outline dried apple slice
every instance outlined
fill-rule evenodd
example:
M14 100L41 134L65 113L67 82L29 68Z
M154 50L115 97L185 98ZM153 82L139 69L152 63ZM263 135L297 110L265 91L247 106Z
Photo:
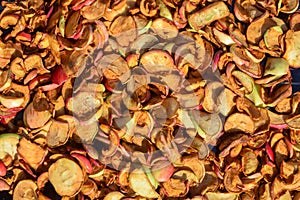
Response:
M285 52L283 56L288 62L290 66L296 68L300 68L300 55L299 51L300 41L300 31L295 32L291 30L289 30L285 35L285 44L286 48Z
M208 200L238 200L238 194L230 193L223 193L211 192L207 192L205 195L205 196L207 199Z
M234 98L235 100L236 94L230 90L226 88L225 88L218 97L217 100L218 109L222 115L223 114L224 116L228 116L228 115L233 109L235 105Z
M96 20L100 18L104 15L106 7L106 3L100 0L96 0L90 5L84 6L81 10L81 15L85 18L89 20Z
M109 193L104 197L104 200L121 200L125 195L118 191L114 191Z
M280 26L276 26L269 28L264 34L264 41L267 48L272 49L279 48L280 46L280 38L283 34L283 31Z
M238 20L245 22L249 22L253 21L254 18L258 17L263 14L257 7L255 7L250 0L244 1L240 0L236 0L234 4L234 13Z
M24 69L25 67L26 71L29 71L33 69L36 69L39 74L43 74L51 72L50 71L46 69L43 63L41 56L32 54L27 57L26 58L24 61Z
M282 0L282 7L278 9L281 11L281 12L291 14L289 13L293 13L298 9L299 5L299 1L297 0Z
M116 37L117 42L122 46L127 46L136 39L137 32L136 31L136 24L132 16L119 16L114 20L110 26L109 31L110 34L114 37Z
M216 102L217 98L220 94L224 88L223 84L219 82L212 82L207 85L206 84L205 91L205 95L203 100L202 105L205 110L210 113L213 113L217 111L217 107Z
M184 182L184 180L180 179L171 178L166 182L162 183L162 185L165 191L167 196L170 197L180 197L186 195L186 192L187 194L189 188L187 186Z
M178 31L177 27L173 24L173 22L165 18L156 18L152 23L151 28L154 32L155 33L159 36L164 39L170 39L174 38L178 35Z
M54 187L56 192L60 195L63 196L71 197L75 195L79 192L84 181L84 175L82 171L82 170L78 164L71 160L66 158L61 158L51 165L48 170L49 176L49 180Z
M250 116L240 113L234 113L228 117L225 123L224 128L225 132L238 132L240 131L252 134L254 133L255 127L254 123Z
M76 34L76 31L77 33L79 27L80 13L79 11L72 13L69 17L66 23L65 30L66 37L70 38Z
M257 168L259 164L259 162L256 155L253 151L253 150L246 148L245 150L244 148L241 154L242 156L242 167L243 171L246 176L256 171Z
M24 138L22 138L19 143L19 146L17 150L19 155L22 159L23 158L26 163L34 169L36 170L44 160L44 159L47 154L47 150L44 149L40 146Z
M140 10L142 14L148 17L152 17L156 15L158 10L158 6L155 0L141 0L140 5Z
M215 2L196 12L188 16L188 21L190 26L197 31L198 31L205 26L213 22L214 21L221 19L228 16L230 14L229 10L227 6L224 2Z
M168 162L162 161L158 162L160 163L155 163L155 164L151 169L153 175L155 179L159 182L164 182L170 179L174 172L174 168L172 164Z
M239 176L239 172L237 168L230 168L225 172L224 179L224 185L226 189L228 192L237 193L241 192L242 190L239 186L243 184Z
M13 108L20 107L24 102L24 97L14 97L2 95L0 95L0 103L7 108Z
M298 11L296 12L292 15L289 17L289 23L291 30L295 31L295 32L300 30L300 12Z
M187 156L182 159L182 163L184 167L187 167L191 169L194 173L198 179L199 184L204 179L205 173L205 169L204 162L198 159L198 156L193 155L191 156Z
M74 95L74 96L67 101L67 109L77 117L81 118L79 119L84 119L86 120L91 118L97 111L100 107L102 102L102 99L97 97L93 92L80 92Z
M125 78L131 73L126 73L130 70L129 69L128 65L125 59L121 56L117 54L109 54L107 55L106 55L101 58L97 67L97 70L102 74L108 79L116 79Z
M265 76L271 75L273 76L272 79L268 79L269 81L270 82L277 79L282 76L287 74L289 69L289 65L288 61L282 58L270 58L270 56L267 60L265 67L264 77Z
M232 45L230 48L230 52L231 52L233 56L233 60L237 65L239 69L249 75L254 78L260 78L262 75L262 67L259 63L261 61L256 62L254 61L255 57L247 50L246 49L236 45ZM252 59L248 56L251 55L253 59Z
M53 120L50 126L50 128L47 134L47 140L46 138L47 144L48 146L52 148L57 147L63 145L67 142L69 135L70 129L69 131L69 126L68 122L62 122L54 120Z
M288 126L292 129L298 129L296 130L300 129L300 115L295 115L297 116L294 116L285 120Z
M17 153L17 146L21 137L19 135L11 133L5 133L0 135L0 160L4 160L6 157L8 155L12 157L14 159Z
M93 141L94 139L94 138L99 130L99 124L96 119L95 120L85 121L75 121L75 125L76 129L75 133L79 138L81 140L77 142L88 142L88 143Z
M259 41L263 38L263 34L270 28L277 25L269 16L269 13L267 12L266 11L263 15L255 19L248 27L246 33L247 40L252 44L258 44Z
M164 72L174 69L175 69L175 67L173 59L168 53L168 52L161 50L150 50L142 55L140 59L140 63L149 73Z
M33 180L25 179L20 181L19 181L16 186L13 192L13 198L14 200L23 199L38 199L37 189L37 185L36 184Z
M151 47L159 41L157 37L151 34L141 34L131 45L131 50L136 52L137 53L142 53Z
M141 169L136 169L132 171L129 176L129 183L132 190L143 197L150 198L158 198L159 196L159 195L155 190L153 186L150 182L147 176L143 170Z
M47 110L43 111L36 111L34 108L33 103L30 103L26 108L24 112L23 117L24 122L28 127L33 129L35 128L39 128L46 124L51 117L51 113Z

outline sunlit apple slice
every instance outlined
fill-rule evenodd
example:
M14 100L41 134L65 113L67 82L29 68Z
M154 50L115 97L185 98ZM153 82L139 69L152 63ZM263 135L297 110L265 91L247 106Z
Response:
M225 123L224 128L225 132L236 132L240 131L252 134L254 133L254 127L255 129L254 123L250 116L240 113L234 113L228 117Z
M281 12L291 14L289 13L293 13L298 9L299 5L299 0L282 0L282 5L283 5L280 9Z
M14 200L21 199L27 199L29 200L34 199L38 199L37 191L37 187L36 183L32 180L28 179L24 179L24 180L19 181L13 191L13 198Z
M285 43L286 49L284 54L283 57L284 58L288 61L290 66L295 68L299 68L300 66L299 52L300 52L299 48L300 44L300 31L295 32L291 30L289 30L285 35Z
M190 15L189 14L188 21L190 26L197 31L204 27L204 26L209 24L213 22L214 21L218 20L227 16L230 14L229 10L227 6L224 2L220 1L211 4L196 12Z
M19 107L23 104L24 100L24 97L11 97L3 95L0 95L0 103L7 108L12 108Z
M208 200L237 200L238 198L238 194L232 193L223 193L211 192L207 192L205 196L207 199Z
M8 155L9 155L14 159L17 153L17 146L21 137L19 135L11 133L5 133L0 135L0 160L2 160Z
M129 176L129 182L131 189L140 195L147 198L158 198L159 196L159 195L155 190L144 171L141 169L136 169L132 171Z
M44 160L44 159L47 154L47 150L44 149L40 146L24 138L22 138L19 143L18 150L17 148L18 154L29 166L36 170L39 166Z
M26 108L23 115L24 120L23 118L25 124L30 128L32 128L32 129L41 127L46 124L47 121L51 118L51 114L48 110L42 111L36 111L33 106L33 103L30 103Z
M75 195L79 192L82 185L84 181L84 175L82 171L82 170L78 164L71 160L66 158L61 158L54 163L50 166L48 171L49 175L49 180L55 189L55 190L59 195L71 197Z
M111 192L107 194L104 198L104 200L121 200L125 195L118 191L113 191L115 192Z
M160 37L164 39L168 39L175 38L178 34L178 30L173 22L165 18L157 18L152 22L151 29Z
M47 134L47 140L46 138L47 144L48 146L52 148L57 147L63 145L67 142L69 135L70 131L68 122L64 122L53 120L50 126L50 128Z
M152 50L143 54L140 60L140 64L143 65L146 70L151 73L159 72L163 72L168 71L175 68L174 62L170 54L168 54L168 52L161 50Z

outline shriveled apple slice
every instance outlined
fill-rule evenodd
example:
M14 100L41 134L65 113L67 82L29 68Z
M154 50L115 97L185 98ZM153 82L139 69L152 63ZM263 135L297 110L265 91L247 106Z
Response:
M0 103L7 108L14 108L19 107L23 104L24 100L24 97L13 97L2 95L0 95Z
M295 115L297 116L294 116L285 120L287 124L290 128L299 130L300 128L300 115Z
M50 126L50 128L47 134L47 145L52 148L55 147L60 146L66 143L68 139L69 135L69 126L68 122L62 122L54 120L53 120Z
M116 37L117 42L122 46L127 46L136 39L137 32L136 28L136 24L133 17L131 16L118 16L111 24L109 30L110 34L114 37Z
M228 16L230 14L229 10L227 6L224 2L220 1L213 3L198 11L190 15L189 14L188 21L190 26L197 31L204 27L204 26L209 24L215 21Z
M33 103L30 103L25 110L23 117L24 122L29 128L33 128L32 129L41 127L46 124L47 121L51 118L51 114L48 110L42 111L36 111L33 106Z
M19 142L20 136L16 134L10 133L5 133L0 135L0 160L2 160L8 155L9 155L14 159L17 153L17 146Z
M82 170L78 164L71 160L66 158L61 158L54 163L50 166L48 171L49 175L49 180L54 187L56 192L60 195L62 196L66 196L71 197L75 195L79 192L84 181L84 175L82 171Z
M104 198L104 200L120 200L124 197L124 193L123 195L122 193L118 191L113 191L115 192L111 192L107 194Z
M26 179L24 180L20 180L22 181L18 182L13 192L13 199L15 200L22 199L26 200L25 199L31 200L34 199L38 199L37 192L37 186L35 182L32 180Z
M210 113L213 113L217 111L217 107L216 102L217 98L220 94L224 88L223 84L219 82L210 82L205 88L205 94L204 99L202 105L205 110Z
M252 134L254 133L255 127L254 123L250 116L240 113L234 113L228 117L225 123L224 128L225 132L238 132L240 131Z
M206 192L205 198L206 196L207 200L238 200L238 194L232 193L222 193L212 192L208 192L207 194Z
M267 48L271 49L278 48L280 44L280 37L282 36L283 32L280 26L276 26L269 28L264 34L264 41Z
M143 54L140 60L140 64L143 65L146 70L151 73L160 72L165 72L175 68L174 62L170 54L168 54L168 52L161 50L152 50Z
M264 33L270 28L277 25L276 22L271 19L268 12L266 12L261 16L255 19L248 27L246 32L246 36L248 41L253 44L257 44L262 38Z
M26 163L34 169L36 170L44 160L44 159L47 154L47 150L44 149L40 146L24 138L22 138L19 143L18 149L17 150L20 157L23 158Z
M129 182L131 189L140 195L147 198L158 198L159 196L159 195L155 190L153 186L145 173L142 169L136 169L132 171L129 176Z
M152 17L155 16L158 10L158 6L156 2L157 1L147 0L141 0L140 5L140 9L142 14L148 17Z
M281 12L286 13L293 13L298 9L299 5L299 0L282 0L282 5L283 5L280 9Z
M284 58L288 61L290 66L295 68L299 68L300 66L300 52L299 48L300 44L300 31L295 32L291 30L289 30L285 35L285 43L286 49L284 54L283 57Z
M152 22L151 29L159 36L164 39L170 39L175 38L178 34L178 30L174 24L173 23L173 22L165 18L158 18Z
M292 15L289 17L289 23L291 30L295 31L299 31L300 29L300 12L298 11L296 12Z

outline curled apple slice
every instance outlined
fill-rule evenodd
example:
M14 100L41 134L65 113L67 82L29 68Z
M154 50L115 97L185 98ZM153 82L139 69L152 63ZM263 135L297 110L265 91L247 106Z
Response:
M170 39L175 38L178 34L178 30L173 22L165 18L158 18L152 22L151 29L159 36L164 39Z
M47 150L44 149L40 146L28 140L23 137L20 141L19 144L17 151L18 151L18 155L30 166L34 169L36 170L39 166L44 160L44 159L47 154Z
M118 191L114 191L109 193L104 197L104 200L121 200L124 196L125 195Z
M50 126L50 128L47 134L47 140L46 138L47 144L50 148L51 146L51 148L60 146L66 143L68 139L70 130L69 131L69 126L68 122L62 122L54 120L53 121Z
M140 60L140 64L149 72L152 73L159 72L163 72L168 71L175 68L174 62L170 54L168 54L168 52L161 50L152 50L143 54Z
M24 100L24 97L13 97L2 95L0 95L0 103L7 108L14 108L19 107L23 104Z
M47 110L42 111L38 111L34 109L33 103L30 103L26 108L23 115L23 119L25 124L30 128L32 128L32 129L41 127L46 124L46 123L51 117L51 113Z
M35 182L32 180L27 179L23 180L20 180L22 181L18 182L14 190L13 194L13 198L14 200L21 199L38 199L37 192L37 186Z
M265 12L263 15L255 19L248 27L246 32L246 36L248 41L253 44L258 44L259 41L263 38L263 34L270 28L277 25L275 21L270 18L269 12Z
M286 48L285 52L283 56L288 62L291 67L298 68L300 67L300 52L299 48L300 44L300 31L295 32L291 30L289 30L285 35L285 44Z
M49 180L55 189L55 190L59 195L63 196L67 196L71 197L77 194L81 188L82 185L84 181L84 175L82 171L82 170L78 164L71 160L66 158L61 158L54 163L50 166L48 171L49 175Z
M289 13L293 13L298 9L299 5L299 0L282 0L282 5L283 5L280 9L281 12L291 14Z
M140 9L142 14L148 17L152 17L155 16L158 10L158 6L156 2L157 1L149 0L141 0L140 5Z
M224 2L220 1L213 3L198 11L190 15L189 14L188 21L190 26L197 31L204 27L204 26L209 24L213 22L214 21L221 19L228 16L230 14L229 10L227 6Z
M159 196L159 195L155 190L153 186L145 173L142 169L136 169L132 171L129 176L129 182L131 189L140 195L147 198L158 198Z
M211 192L207 192L205 195L206 199L209 200L237 200L238 198L238 194L232 193L223 193Z
M252 134L254 133L254 129L255 129L254 123L250 116L240 113L234 113L228 117L225 123L224 128L225 132L238 132L240 131Z

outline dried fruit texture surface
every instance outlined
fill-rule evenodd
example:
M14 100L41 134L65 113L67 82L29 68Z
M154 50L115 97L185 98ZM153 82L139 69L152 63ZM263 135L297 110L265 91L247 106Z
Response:
M221 1L185 0L9 0L1 1L0 12L0 199L50 199L91 200L96 199L113 200L130 199L273 200L300 199L300 26L299 0L227 0Z

